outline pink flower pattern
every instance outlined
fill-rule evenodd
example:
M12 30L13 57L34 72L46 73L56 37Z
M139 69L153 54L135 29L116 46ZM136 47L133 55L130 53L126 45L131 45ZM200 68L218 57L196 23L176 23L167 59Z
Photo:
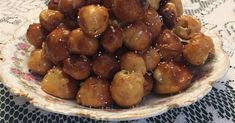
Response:
M31 81L35 79L33 75L29 73L23 73L25 74L21 77L24 79L28 81Z
M19 70L15 68L11 68L11 72L14 74L19 76L22 72Z
M20 50L27 50L30 46L28 44L24 43L20 43L17 45L17 49Z
M28 81L32 81L35 80L34 74L33 76L31 73L25 72L21 69L23 68L19 68L18 65L15 64L18 64L21 59L18 55L20 54L24 56L25 56L28 51L28 50L30 46L29 44L25 43L20 43L16 45L16 46L18 50L16 51L15 52L13 57L10 58L14 61L15 67L13 68L11 68L11 72L15 75L18 76L18 77Z

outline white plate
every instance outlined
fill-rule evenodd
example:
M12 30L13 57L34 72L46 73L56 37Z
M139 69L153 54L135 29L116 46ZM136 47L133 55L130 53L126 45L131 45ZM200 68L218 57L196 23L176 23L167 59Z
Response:
M220 38L215 34L204 31L203 32L212 37L214 42L215 48L215 56L210 60L201 68L199 73L202 73L200 77L192 83L192 86L185 91L181 93L171 96L160 97L155 95L150 96L145 99L138 107L130 109L117 109L119 110L111 109L107 110L97 109L88 108L83 106L78 105L75 101L70 101L57 98L49 95L42 91L40 87L40 83L32 74L28 72L27 64L27 59L33 47L29 45L26 40L25 35L28 25L32 22L27 22L20 28L16 32L14 36L14 40L10 41L4 45L0 55L2 55L3 59L0 64L1 71L0 74L1 80L10 90L12 92L17 95L24 96L35 106L48 111L59 113L67 115L80 116L90 117L91 118L105 120L110 120L114 121L119 120L127 120L144 118L158 115L163 113L173 108L187 106L200 99L204 96L210 91L212 87L212 83L221 78L225 74L228 69L229 65L229 60L222 48L222 42Z

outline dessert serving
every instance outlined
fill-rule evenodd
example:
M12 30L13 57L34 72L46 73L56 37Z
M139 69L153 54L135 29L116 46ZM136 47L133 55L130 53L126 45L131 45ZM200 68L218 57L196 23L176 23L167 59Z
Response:
M28 67L31 72L44 76L41 82L42 90L51 95L65 99L76 99L77 103L81 105L98 108L116 105L125 108L137 106L145 96L147 96L152 92L158 95L173 94L181 92L190 87L194 75L189 69L190 66L199 66L205 63L214 50L213 42L211 38L201 32L201 25L200 21L193 17L188 15L183 15L183 10L181 0L150 0L148 1L136 0L58 0L60 1L51 0L47 9L41 11L39 17L40 23L34 23L30 25L27 31L27 40L35 47L30 56L28 62Z
M3 45L1 53L2 59L0 63L2 70L0 74L1 81L15 94L26 97L31 103L37 107L50 111L67 115L82 116L98 119L107 120L127 120L144 118L158 115L172 108L186 106L200 99L210 91L213 83L221 78L226 72L229 65L229 61L225 52L223 51L221 38L203 25L198 19L190 15L183 14L183 8L181 0L51 0L44 9L36 12L39 14L30 15L30 19L23 24L20 28L16 29L12 40Z

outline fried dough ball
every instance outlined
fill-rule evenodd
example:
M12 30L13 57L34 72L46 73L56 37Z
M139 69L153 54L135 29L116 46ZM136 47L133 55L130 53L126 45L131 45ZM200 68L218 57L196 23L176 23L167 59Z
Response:
M113 56L105 54L101 54L103 55L97 56L97 58L93 61L92 68L93 72L98 76L102 77L103 78L112 78L115 73L119 70L119 66L118 62Z
M173 3L168 2L160 11L161 15L162 15L163 21L166 26L171 29L174 28L177 22L177 16L178 18L176 7L177 6Z
M58 8L58 6L59 0L50 0L48 4L48 9L53 10L57 10Z
M136 23L136 24L128 26L125 30L123 36L124 36L123 39L126 46L131 49L141 51L146 49L150 46L152 39L152 34L147 26L143 23Z
M44 51L41 49L37 49L33 51L32 51L30 56L28 60L28 68L33 72L41 75L45 75L46 74L48 70L50 70L53 66L52 62L46 57Z
M199 33L201 30L201 26L202 28L201 22L193 17L188 15L184 15L180 17L179 16L178 21L174 30L175 33L180 37L184 39L190 39L195 33Z
M53 30L63 21L64 17L64 15L58 11L54 10L44 9L46 10L41 11L39 19L40 21L40 23L43 27L44 28L49 31L51 32Z
M32 24L30 24L27 30L26 37L29 43L31 44L36 48L40 48L42 47L42 43L45 41L47 34L46 30L40 25L42 24L36 23Z
M162 0L147 0L151 8L156 9L154 10L158 10L158 9L160 5L160 1Z
M78 83L69 76L63 72L61 68L57 67L52 68L54 69L49 70L47 74L44 77L42 81L42 85L41 86L42 90L51 95L61 98L66 99L70 99L75 98L76 94L78 90Z
M183 51L183 54L187 61L193 65L203 65L208 58L210 52L211 54L212 50L213 52L214 46L212 39L208 36L205 35L201 33L194 35L190 40L189 42L185 47Z
M97 52L98 48L98 40L96 38L90 37L89 37L85 34L84 33L80 28L73 30L70 35L69 38L68 43L67 41L68 48L71 53L74 53L84 55L89 55L87 56L93 55Z
M122 47L123 41L123 32L121 28L117 26L110 26L110 27L104 34L102 38L101 43L105 50L109 52L110 53L114 53L117 49Z
M129 52L125 54L121 57L120 61L121 67L121 68L125 70L138 72L144 75L146 72L147 71L144 59L139 55L133 52Z
M79 23L82 30L88 35L95 37L104 32L108 26L109 22L109 14L107 8L103 7L104 6L94 5L90 5L88 6L82 7L79 11Z
M160 17L156 11L157 10L152 9L148 9L148 10L145 15L143 19L143 21L149 28L151 32L154 39L158 37L160 33L162 26L163 25L161 20Z
M164 30L160 36L156 45L157 49L158 48L161 55L164 60L173 60L178 62L182 60L182 56L183 46L180 41L180 40L172 31L168 30Z
M142 18L144 15L146 7L145 6L146 2L145 4L142 0L114 0L113 5L113 11L116 17L123 21L128 22L133 22Z
M160 54L159 54L157 49L155 48L151 48L145 52L143 56L147 70L149 71L154 70L157 66L161 59Z
M45 49L47 57L54 63L58 63L58 62L63 60L67 58L69 55L69 54L66 43L68 40L68 36L69 38L70 31L67 30L63 28L58 28L54 30L48 35L47 41L45 43Z
M78 103L85 106L96 107L102 107L111 105L113 101L110 93L110 83L105 80L98 78L94 77L90 77L82 84L77 94L76 99Z
M144 95L144 84L145 80L142 74L135 72L129 72L125 70L123 70L115 74L114 78L111 84L111 94L113 99L116 103L118 105L124 107L131 107L137 105L142 99Z
M63 67L63 71L72 77L77 80L82 80L88 78L88 77L90 74L90 70L91 70L90 66L90 62L89 61L85 56L80 56L82 57L74 57L66 58L68 59L64 60L63 65L64 65Z
M153 77L147 74L145 75L144 76L145 80L144 85L144 96L148 96L151 92L153 87Z
M163 62L155 69L154 73L154 77L156 81L154 85L154 89L155 93L160 94L172 94L180 92L189 87L192 79L192 75L188 69L183 66L177 64L173 62Z

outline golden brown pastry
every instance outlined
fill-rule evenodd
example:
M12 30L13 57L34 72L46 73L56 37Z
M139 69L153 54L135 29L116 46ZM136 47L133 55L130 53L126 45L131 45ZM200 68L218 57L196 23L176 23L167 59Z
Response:
M76 99L78 103L85 106L94 107L102 107L111 105L113 101L110 93L110 83L105 80L94 77L90 77L83 83L82 84L77 94Z
M152 46L149 50L145 51L145 52L143 56L147 70L148 71L154 70L157 66L161 59L160 54L159 54L157 49L153 47Z
M114 0L113 5L113 11L117 18L123 21L128 22L133 22L138 20L142 18L144 15L146 9L145 4L142 0Z
M41 49L37 49L33 51L32 51L30 56L28 60L28 68L33 72L39 74L44 75L46 74L48 70L50 70L53 66L52 62L46 57L45 52Z
M158 48L161 55L164 60L169 60L167 61L171 60L176 61L178 62L182 60L182 54L183 46L180 41L180 40L176 34L174 34L171 30L167 30L167 29L163 31L160 36L157 43L156 42L156 47Z
M120 60L120 64L122 69L125 70L131 71L138 72L144 75L146 72L147 71L144 59L139 55L133 52L129 52L127 53L126 53L122 56Z
M69 76L63 72L61 68L57 67L52 68L54 69L49 70L47 74L43 78L41 86L42 90L51 95L61 98L66 99L70 99L75 98L76 94L78 90L78 83Z
M80 28L73 30L70 35L69 38L68 42L67 43L69 51L72 53L84 55L88 55L88 56L96 54L96 53L98 49L98 40L96 38L90 37L85 34L84 33Z
M54 30L48 35L47 41L45 43L45 49L47 57L54 63L58 63L58 62L63 60L67 58L69 55L69 54L66 43L67 42L69 37L70 31L63 28L58 28Z
M172 94L180 92L189 87L191 83L192 75L188 69L181 65L179 65L173 62L162 62L155 70L153 75L156 81L155 80L154 89L155 93L160 94Z
M90 74L91 69L90 67L90 63L88 59L84 56L79 56L81 57L73 57L67 58L67 59L63 61L63 71L72 77L77 80L82 80L88 78Z
M157 10L152 9L148 9L145 14L143 20L143 21L149 28L152 34L153 39L156 39L159 35L161 31L163 23L162 22L159 15L156 11Z
M104 32L108 26L109 22L109 14L107 8L103 7L104 6L94 5L87 5L89 6L85 6L81 8L80 7L79 14L79 21L80 27L83 31L85 33L90 36L96 37L97 36Z
M142 74L135 72L129 72L125 70L123 70L115 74L114 78L111 84L111 94L113 99L116 103L118 105L124 107L131 107L137 105L142 99L144 95L144 84L145 80Z
M208 36L205 35L201 33L194 35L190 40L189 42L185 47L183 51L183 54L187 61L193 65L203 65L208 58L209 54L213 51L214 47L212 39Z
M107 31L105 32L104 33L102 38L101 43L105 50L111 53L114 53L117 49L122 47L123 41L123 32L121 28L120 27L111 25Z
M126 28L123 35L124 36L123 39L125 46L133 50L136 50L141 51L147 49L150 45L152 41L152 34L148 27L148 26L143 23L137 23L132 25L131 25Z
M105 54L100 54L102 55L97 56L93 62L92 65L92 70L96 75L101 77L104 78L112 78L115 73L119 70L119 65L117 61L113 56Z
M49 31L51 32L52 31L63 21L64 17L64 15L58 11L54 10L44 9L46 10L43 10L40 14L40 18L39 16L40 23L43 27L44 28Z
M27 30L26 37L29 43L31 44L36 48L40 48L42 47L42 43L46 40L47 32L41 25L42 24L36 23L32 24L30 24Z
M196 19L191 16L187 15L184 15L180 17L179 16L178 21L174 30L175 33L180 37L184 39L190 39L195 33L199 33L201 30L201 28L202 26L200 21Z

